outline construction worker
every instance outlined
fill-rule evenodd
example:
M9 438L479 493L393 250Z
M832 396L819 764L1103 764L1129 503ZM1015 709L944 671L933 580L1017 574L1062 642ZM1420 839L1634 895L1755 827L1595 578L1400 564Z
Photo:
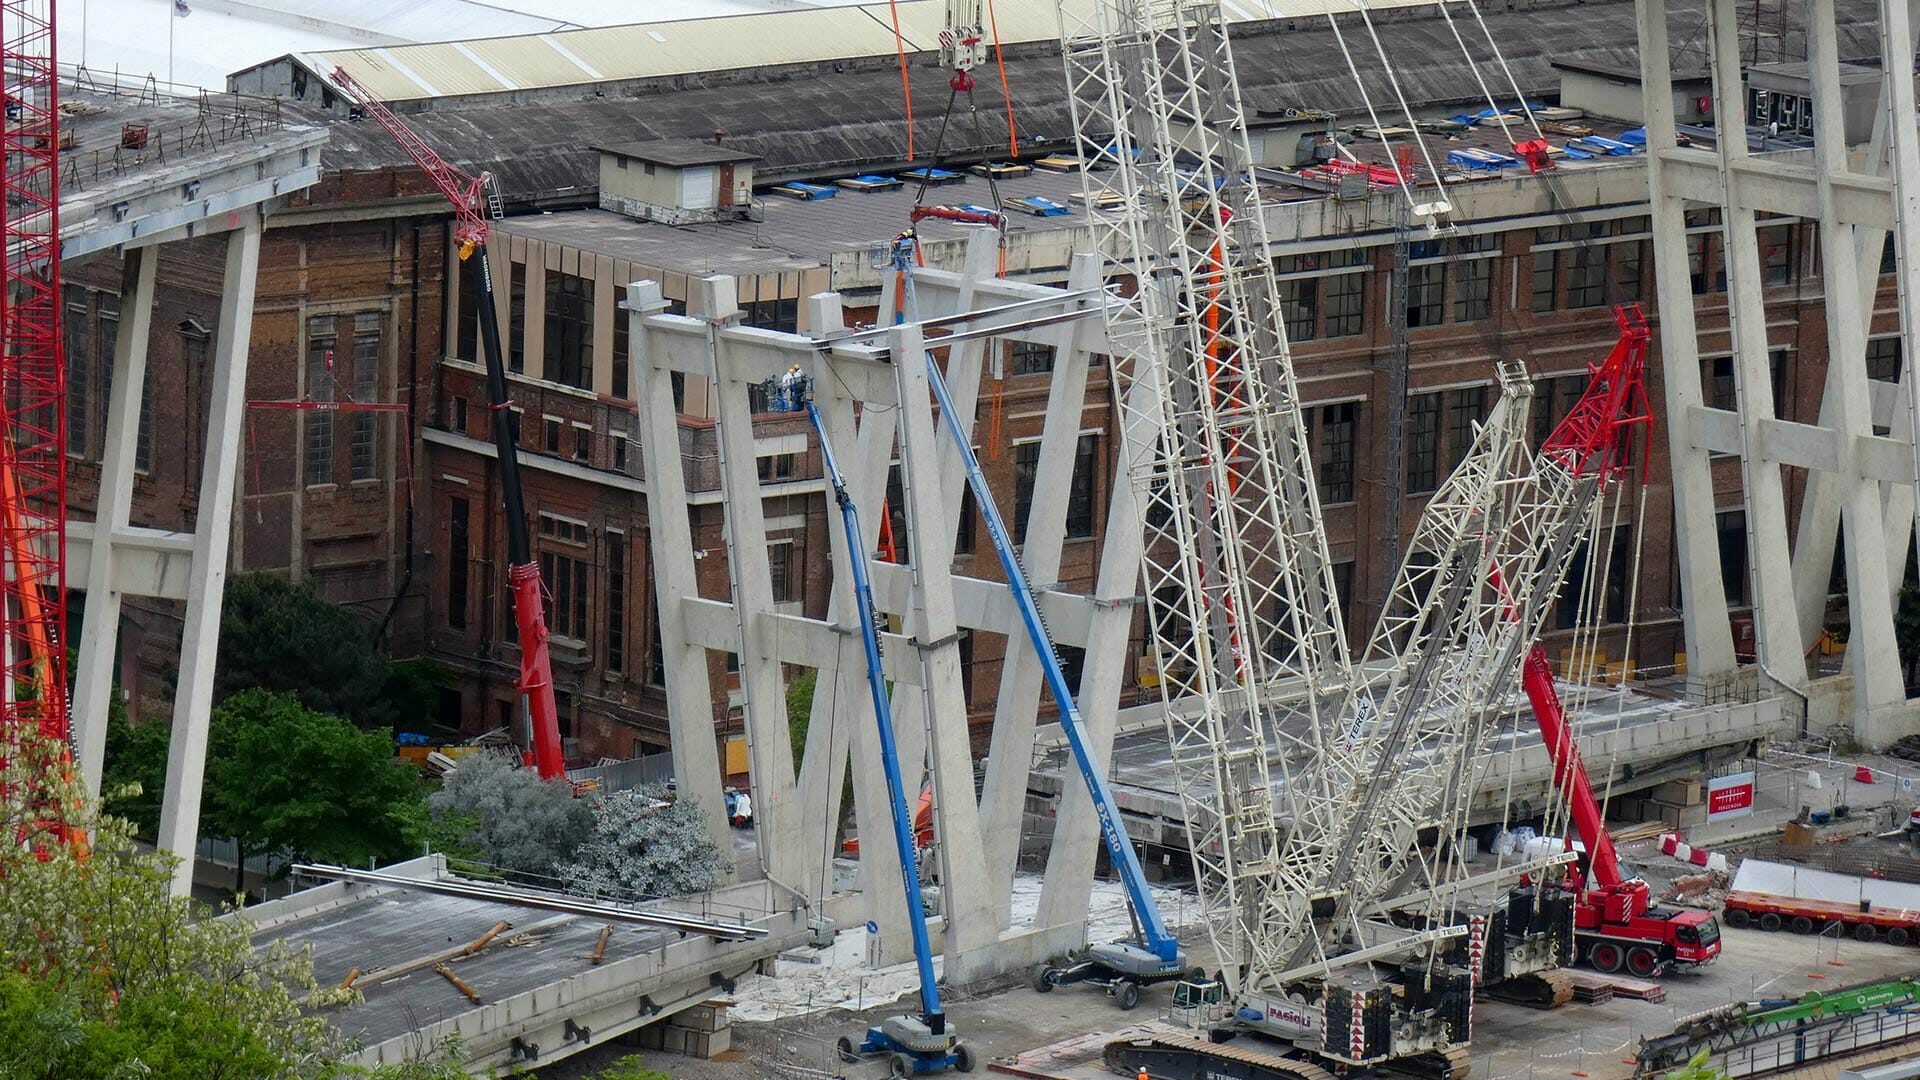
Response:
M782 376L780 387L781 391L778 411L802 411L804 406L803 400L805 379L801 366L796 363Z

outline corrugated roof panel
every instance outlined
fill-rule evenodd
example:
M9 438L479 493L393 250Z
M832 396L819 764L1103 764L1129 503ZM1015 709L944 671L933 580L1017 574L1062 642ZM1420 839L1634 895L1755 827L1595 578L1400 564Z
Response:
M564 41L564 35L547 35L539 37L507 38L472 42L467 47L473 55L500 73L517 87L549 85L556 83L597 81L591 73L549 45L548 40Z
M827 9L810 11L728 17L722 20L692 20L560 33L551 36L612 80L776 65L810 63L830 59L890 53L895 49L891 31L856 9Z
M466 41L459 48L447 42L320 54L322 63L339 63L381 98L395 100L494 92L502 89L501 77L517 88L537 88L889 55L896 50L890 9L883 3L859 7L816 8L769 13L686 19ZM1049 41L1059 36L1059 21L1055 4L1007 3L995 13L1002 43ZM1323 17L1327 12L1352 13L1352 0L1224 0L1230 21ZM944 0L912 0L898 4L901 32L909 52L934 49L946 18ZM1425 7L1434 0L1369 0L1371 9ZM1089 13L1097 0L1065 0L1072 9Z

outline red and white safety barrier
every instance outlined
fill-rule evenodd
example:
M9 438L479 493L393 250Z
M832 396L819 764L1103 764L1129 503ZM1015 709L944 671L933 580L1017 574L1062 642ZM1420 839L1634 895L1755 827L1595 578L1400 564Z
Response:
M1667 833L1659 835L1659 843L1661 852L1680 861L1712 871L1723 873L1728 872L1728 860L1724 854L1712 853L1685 843L1679 833Z

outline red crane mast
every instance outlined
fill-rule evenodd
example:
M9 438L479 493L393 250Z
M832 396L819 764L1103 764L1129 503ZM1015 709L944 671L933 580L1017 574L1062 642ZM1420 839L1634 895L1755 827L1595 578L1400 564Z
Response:
M0 133L0 232L4 232L4 281L0 285L0 560L0 665L5 672L0 691L0 761L19 750L24 731L37 729L52 760L27 762L25 776L50 778L70 771L63 633L65 620L66 419L59 252L58 109L54 0L0 0L0 67L6 77L4 129ZM65 817L47 802L46 790L7 794L7 798L41 804L23 820L56 836L66 836Z
M542 779L559 779L566 771L559 734L544 609L544 591L539 565L532 557L517 453L518 425L509 396L486 244L490 226L485 194L491 174L472 175L444 160L415 132L341 68L336 68L329 78L366 114L376 120L454 206L454 236L462 262L476 267L480 332L487 377L492 436L497 452L506 521L508 575L521 650L519 688L526 696L532 725L532 761Z

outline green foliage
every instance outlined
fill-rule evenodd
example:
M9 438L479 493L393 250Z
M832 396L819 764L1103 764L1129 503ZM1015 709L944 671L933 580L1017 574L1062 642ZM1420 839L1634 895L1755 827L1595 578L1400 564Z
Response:
M1916 560L1910 556L1907 564L1906 575L1899 594L1895 618L1896 647L1904 669L1907 673L1906 683L1914 684L1914 671L1920 664L1920 572L1916 571Z
M786 711L792 750L792 758L796 767L802 762L808 733L813 698L817 680L816 669L805 669L789 681L786 688Z
M483 753L462 759L457 772L428 801L430 815L436 826L449 832L468 826L458 845L479 861L507 870L532 875L553 875L594 828L594 804L589 800L574 798L570 784L559 781L542 781L534 771L520 767L507 755Z
M601 892L647 897L680 896L722 884L729 866L727 855L707 834L699 811L694 804L670 801L665 788L655 787L609 794L600 800L592 833L560 872L572 886Z
M244 853L285 850L320 861L350 863L405 857L419 852L418 841L408 830L421 816L422 782L411 768L394 761L390 736L385 731L363 732L344 720L307 709L292 694L253 689L230 696L212 711L202 813L202 832L233 840ZM150 836L158 821L158 797L164 778L171 725L157 720L133 726L110 718L105 788L126 790L110 803L115 811L126 814Z
M310 583L295 584L272 574L255 572L231 576L225 585L215 702L241 691L258 688L295 693L309 709L349 719L363 727L413 729L424 726L437 714L439 689L453 683L451 672L430 661L388 662L375 639L375 628L368 620L319 596Z
M640 1055L635 1054L623 1057L595 1074L592 1080L672 1080L669 1074L646 1068Z
M292 695L252 689L228 698L212 712L202 830L230 838L248 851L287 850L321 861L348 863L407 855L403 806L421 799L420 780L414 769L394 761L391 737L386 731L362 732L344 720L308 710Z

